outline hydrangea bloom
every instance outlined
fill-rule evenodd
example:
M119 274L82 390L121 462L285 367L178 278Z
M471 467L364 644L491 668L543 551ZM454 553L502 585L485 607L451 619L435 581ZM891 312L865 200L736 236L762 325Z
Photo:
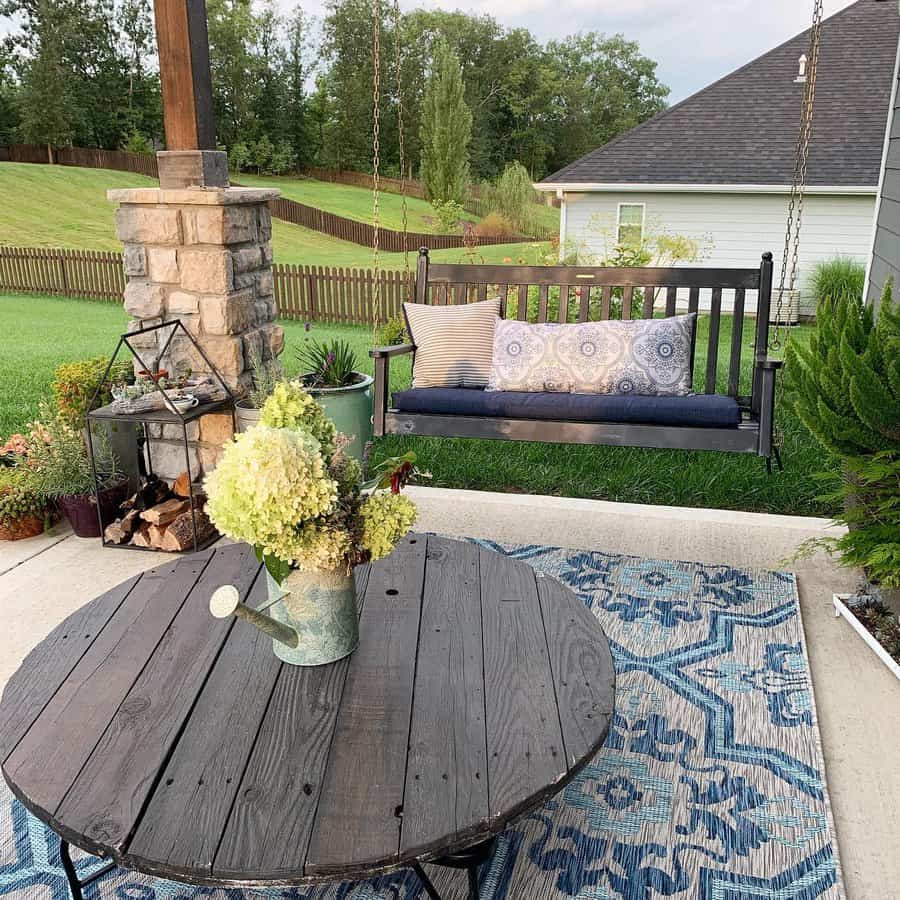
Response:
M373 562L390 554L399 540L411 529L417 518L417 510L414 503L404 495L384 492L371 494L360 506L360 515L363 522L362 547L370 552Z
M303 525L331 513L338 499L337 484L328 475L318 440L305 431L259 426L237 436L234 442L227 445L217 467L206 479L205 486L208 497L207 513L218 529L236 540L245 540L270 555L292 564L299 564L306 551L301 537Z
M288 382L279 382L261 409L259 424L272 428L285 428L305 431L312 435L319 443L326 460L330 460L335 450L336 429L332 421L327 418L324 410L305 389L300 381L295 380Z

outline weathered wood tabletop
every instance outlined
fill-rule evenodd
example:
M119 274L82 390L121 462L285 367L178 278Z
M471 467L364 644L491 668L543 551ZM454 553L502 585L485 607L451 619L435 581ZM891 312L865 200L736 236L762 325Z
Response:
M212 619L207 606L214 588L233 582L252 606L265 600L265 579L250 547L237 544L175 560L119 585L73 614L33 651L7 685L0 703L0 756L4 777L25 806L67 841L131 869L194 883L220 885L275 885L367 876L458 851L490 837L558 791L603 744L612 714L614 675L608 643L595 618L571 591L525 564L471 544L411 534L389 558L358 573L362 643L351 657L326 667L300 668L282 664L273 656L271 640L246 623Z

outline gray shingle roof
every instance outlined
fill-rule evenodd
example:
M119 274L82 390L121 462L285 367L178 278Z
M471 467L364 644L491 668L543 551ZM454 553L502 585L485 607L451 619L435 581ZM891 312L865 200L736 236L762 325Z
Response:
M791 182L803 87L796 82L799 55L808 49L809 30L548 177L543 183L732 184L786 185ZM823 22L815 115L807 183L822 186L877 186L900 29L897 3L860 0Z

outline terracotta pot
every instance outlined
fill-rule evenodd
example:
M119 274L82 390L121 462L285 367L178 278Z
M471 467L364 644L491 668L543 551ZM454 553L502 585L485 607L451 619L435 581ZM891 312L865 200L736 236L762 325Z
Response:
M100 523L98 519L96 497L92 494L59 497L58 503L77 537L96 538L101 536ZM128 478L123 476L112 485L100 492L102 518L105 525L117 519L119 506L128 498Z
M43 533L45 529L45 520L41 517L34 515L26 515L13 520L0 523L0 541L15 541L34 537Z

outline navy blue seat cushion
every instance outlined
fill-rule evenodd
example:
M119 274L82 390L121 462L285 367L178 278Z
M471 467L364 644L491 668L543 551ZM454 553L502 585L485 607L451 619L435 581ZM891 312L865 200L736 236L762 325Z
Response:
M678 397L623 394L576 394L549 392L486 391L468 388L420 388L393 393L394 407L399 411L424 414L473 416L554 421L602 422L707 427L735 427L741 422L741 413L737 401L729 396L700 394Z

